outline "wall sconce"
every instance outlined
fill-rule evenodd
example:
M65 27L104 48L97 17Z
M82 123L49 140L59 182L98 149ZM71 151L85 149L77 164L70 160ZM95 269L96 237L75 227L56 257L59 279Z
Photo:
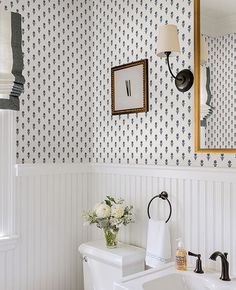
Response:
M17 13L12 12L0 11L0 109L9 110L19 110L19 95L23 92L25 80L22 74L23 66L23 55L21 45L22 40L21 31L21 15Z
M187 91L192 87L194 78L192 73L190 70L186 69L180 71L175 77L171 70L169 61L169 57L175 56L179 54L180 52L180 48L177 30L177 26L175 25L169 24L167 25L163 25L159 26L158 33L158 43L157 56L161 57L166 57L169 71L170 71L171 75L175 80L175 84L178 90L182 92L186 92Z

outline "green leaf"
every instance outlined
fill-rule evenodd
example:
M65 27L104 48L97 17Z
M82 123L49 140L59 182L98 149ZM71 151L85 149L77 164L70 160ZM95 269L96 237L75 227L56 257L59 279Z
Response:
M105 200L105 203L109 206L111 207L112 204L110 200Z
M115 199L114 198L110 196L106 196L108 200L109 200L114 203L116 203Z

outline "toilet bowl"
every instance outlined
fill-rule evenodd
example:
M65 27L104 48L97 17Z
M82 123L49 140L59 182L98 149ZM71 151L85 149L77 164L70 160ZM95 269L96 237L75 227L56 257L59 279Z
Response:
M117 248L113 249L109 249L105 247L103 239L102 240L85 243L79 246L79 251L83 258L84 290L113 290L113 282L120 279L125 276L139 272L144 270L145 250L141 248L130 245L119 243Z

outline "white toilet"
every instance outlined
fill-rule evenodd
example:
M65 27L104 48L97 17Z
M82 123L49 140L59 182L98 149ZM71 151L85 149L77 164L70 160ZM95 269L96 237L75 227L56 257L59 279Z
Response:
M84 290L113 290L113 282L118 280L125 276L139 272L144 270L145 250L141 248L121 243L119 243L117 248L113 249L107 249L104 244L104 240L102 240L85 243L80 245L79 250L83 257Z

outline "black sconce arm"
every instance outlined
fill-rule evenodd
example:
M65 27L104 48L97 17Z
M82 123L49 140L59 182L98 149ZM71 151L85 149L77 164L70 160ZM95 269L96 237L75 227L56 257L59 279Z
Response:
M169 71L171 75L175 80L176 78L176 77L173 73L170 66L170 62L169 59L171 52L165 52L168 66Z
M187 69L185 69L181 71L175 76L171 70L169 59L171 53L172 52L168 51L166 53L165 51L168 67L169 71L171 75L175 80L175 84L178 90L182 92L186 92L187 91L192 87L194 79L193 75L191 71Z

